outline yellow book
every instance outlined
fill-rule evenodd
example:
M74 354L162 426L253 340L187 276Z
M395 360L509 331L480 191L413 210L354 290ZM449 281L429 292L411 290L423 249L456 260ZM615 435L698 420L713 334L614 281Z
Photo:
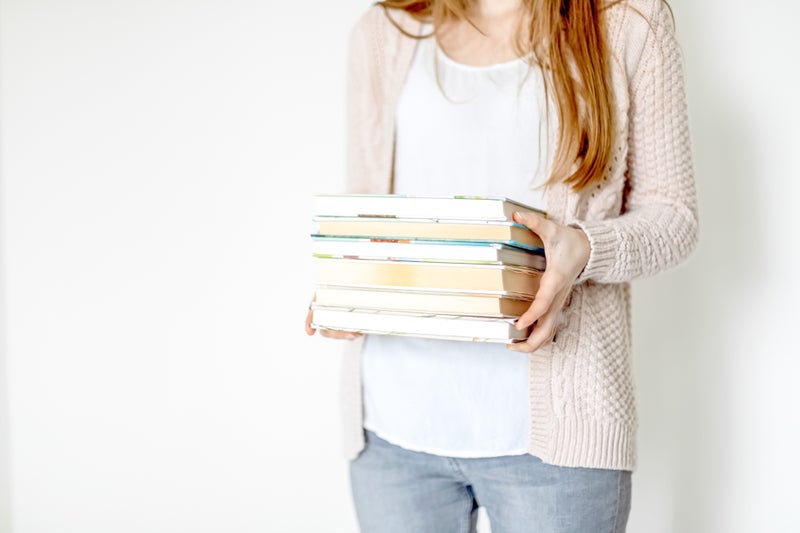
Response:
M314 258L315 281L318 286L340 286L421 290L445 292L483 293L509 295L524 298L533 298L538 288L542 271L528 268L498 264L477 264L389 261L357 259L323 258Z

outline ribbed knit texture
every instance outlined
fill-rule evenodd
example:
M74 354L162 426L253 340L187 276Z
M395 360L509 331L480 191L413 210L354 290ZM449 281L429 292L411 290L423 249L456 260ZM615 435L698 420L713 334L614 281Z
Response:
M630 282L679 264L694 250L698 236L697 207L681 55L668 7L659 0L628 0L605 10L612 65L612 77L618 130L615 155L600 185L576 194L561 184L548 188L544 196L550 219L582 228L591 241L591 256L562 312L555 342L530 355L530 414L529 453L555 465L634 470L636 462L635 440L637 423L631 365ZM420 23L401 10L388 10L373 4L358 21L350 33L347 87L347 191L362 193L392 192L394 111L417 41L400 33L388 19L387 14L411 34L420 35ZM360 357L362 340L344 341L341 392L345 457L354 459L363 447Z

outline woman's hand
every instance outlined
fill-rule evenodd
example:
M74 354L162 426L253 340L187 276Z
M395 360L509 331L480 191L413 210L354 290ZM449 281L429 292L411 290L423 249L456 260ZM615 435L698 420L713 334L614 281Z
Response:
M336 339L352 340L362 335L362 333L333 330L321 329L320 332L324 337ZM316 329L312 326L313 318L313 310L310 304L309 306L305 326L306 333L310 336L312 336L316 333Z
M506 345L511 350L521 352L533 352L554 338L559 314L565 303L574 282L587 264L590 254L590 243L583 231L577 228L562 225L531 212L516 212L513 220L527 227L541 238L544 244L546 259L546 268L541 278L535 298L527 311L518 319L516 327L521 330L533 324L533 330L527 341Z

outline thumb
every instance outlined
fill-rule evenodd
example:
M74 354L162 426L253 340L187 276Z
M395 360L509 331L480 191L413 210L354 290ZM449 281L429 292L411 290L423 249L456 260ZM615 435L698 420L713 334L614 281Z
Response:
M546 232L546 224L548 221L543 217L537 213L530 211L518 211L513 214L513 220L516 222L525 226L535 233L542 235L543 232Z

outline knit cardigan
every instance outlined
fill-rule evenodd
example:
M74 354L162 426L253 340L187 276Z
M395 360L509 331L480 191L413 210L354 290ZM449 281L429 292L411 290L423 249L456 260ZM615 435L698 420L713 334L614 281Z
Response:
M562 184L545 189L545 207L551 220L581 228L587 234L591 247L589 262L575 283L559 318L556 340L526 356L529 360L530 410L528 452L553 465L635 470L637 419L631 363L630 282L680 264L694 249L698 236L698 217L681 54L669 8L660 0L627 0L604 10L617 127L614 152L600 183L579 193ZM373 4L360 16L349 33L346 92L346 191L356 193L392 193L395 108L418 41L404 35L390 22L389 17L411 35L421 35L421 23L404 11ZM343 451L346 458L354 460L365 446L360 366L363 337L343 342L340 390L341 395Z

